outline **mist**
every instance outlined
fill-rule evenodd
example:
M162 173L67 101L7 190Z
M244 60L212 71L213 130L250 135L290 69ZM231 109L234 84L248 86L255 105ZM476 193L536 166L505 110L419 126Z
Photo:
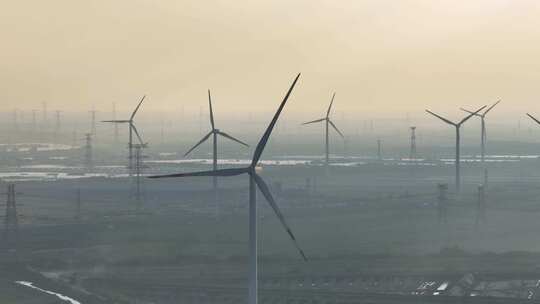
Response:
M144 304L333 303L537 303L540 299L539 243L540 111L536 104L539 67L540 4L535 1L486 0L472 1L283 1L77 1L57 0L45 2L20 1L6 4L0 14L0 106L0 303Z

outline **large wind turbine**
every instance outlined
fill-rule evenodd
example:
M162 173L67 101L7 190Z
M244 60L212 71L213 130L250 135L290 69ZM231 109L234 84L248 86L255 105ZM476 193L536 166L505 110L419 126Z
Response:
M208 94L209 106L210 117L211 131L206 135L195 145L185 153L184 157L186 156L196 148L204 142L211 136L213 136L213 170L217 170L217 136L220 135L231 140L248 147L247 144L237 139L215 127L211 97L210 90L208 90ZM217 190L217 176L213 176L213 183L214 191Z
M490 111L499 103L500 103L500 99L492 105L481 114L479 113L473 115L480 117L481 121L481 160L483 164L485 160L485 145L487 137L486 135L485 118L486 114ZM473 113L472 111L462 108L460 108L461 110L469 113Z
M175 174L156 176L150 178L204 176L234 176L248 173L249 179L249 269L248 304L257 304L257 216L256 189L258 188L262 193L278 218L296 247L303 259L308 260L297 242L295 237L270 192L269 188L262 178L257 173L257 166L266 144L277 121L300 75L299 73L294 80L268 127L256 147L251 164L248 167L223 169L217 170Z
M331 125L339 135L343 138L344 138L343 134L342 133L336 126L332 121L330 118L330 114L333 103L335 97L335 93L333 93L330 104L327 110L326 116L323 118L318 119L301 124L304 125L325 121L325 165L328 166L329 162L329 126Z
M455 127L456 133L456 140L455 165L456 171L455 176L456 190L459 194L460 190L460 128L462 125L464 123L473 116L486 107L485 105L479 109L471 113L457 123L455 123L443 117L428 110L426 112L442 120L442 121Z
M143 145L145 144L142 139L135 125L134 120L135 116L139 109L146 96L144 95L132 113L128 120L106 120L101 122L105 122L119 124L128 124L129 126L128 152L129 162L129 166L130 174L133 167L133 132L137 136L139 143Z

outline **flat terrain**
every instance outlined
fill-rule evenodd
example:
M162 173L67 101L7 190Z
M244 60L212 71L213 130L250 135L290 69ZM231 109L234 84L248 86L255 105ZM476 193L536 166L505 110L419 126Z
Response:
M263 303L295 303L309 300L324 303L454 303L463 296L480 295L469 300L481 303L493 303L536 299L540 276L540 249L537 233L540 229L539 176L535 175L536 160L529 160L527 165L497 164L489 166L488 207L486 220L476 225L477 184L481 183L483 170L477 165L468 165L464 171L464 188L458 197L449 189L448 223L439 223L437 219L437 183L448 182L452 188L452 166L403 166L387 163L376 163L350 167L332 166L327 173L321 166L264 166L263 174L310 261L302 261L272 211L263 199L259 198L259 224L260 290ZM245 301L247 273L247 178L220 179L217 205L208 178L153 180L144 180L145 200L139 205L129 194L132 186L128 178L100 178L22 182L17 184L20 221L19 239L16 252L10 251L5 255L6 276L3 280L5 303L16 297L18 303L46 303L42 297L55 304L56 298L13 284L17 280L26 280L87 303L236 303ZM81 212L77 218L76 189L81 189ZM432 295L445 281L448 286L438 297ZM170 170L205 169L195 164Z

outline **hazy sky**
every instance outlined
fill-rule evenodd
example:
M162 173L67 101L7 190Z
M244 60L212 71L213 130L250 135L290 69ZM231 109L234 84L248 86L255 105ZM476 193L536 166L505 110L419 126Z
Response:
M2 40L0 55L0 94L3 105L24 110L39 108L42 101L48 101L50 109L85 110L91 107L110 109L111 102L116 101L121 111L131 107L142 94L148 94L147 110L167 109L177 111L183 104L188 111L206 103L206 88L212 88L219 111L269 111L274 109L297 72L304 73L289 108L292 113L323 113L332 91L337 90L336 109L369 113L419 111L427 107L456 114L457 106L482 104L504 98L506 111L523 112L524 108L540 112L538 86L540 78L540 2L531 0L429 0L315 1L311 0L231 1L70 0L28 1L22 0L5 2L0 13L0 36Z

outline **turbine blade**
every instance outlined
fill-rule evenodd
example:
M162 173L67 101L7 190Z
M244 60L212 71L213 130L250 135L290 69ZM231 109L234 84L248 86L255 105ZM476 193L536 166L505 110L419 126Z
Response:
M293 233L285 219L281 211L275 201L268 187L264 181L261 177L254 173L253 177L260 190L267 201L280 221L282 225L286 231L293 242L296 248L304 260L307 261L307 257L305 255L303 251L300 247Z
M320 122L326 120L326 118L323 118L319 119L303 123L302 125L304 125Z
M154 179L161 178L185 177L210 176L234 176L246 173L248 172L248 168L233 168L229 169L225 169L205 171L193 172L182 173L163 175L150 176L148 177Z
M473 116L477 115L478 113L479 112L485 108L487 106L484 106L480 108L479 109L472 113L471 113L461 120L457 125L458 126L462 125L465 122Z
M130 123L130 126L136 135L140 143L140 144L144 144L144 143L136 127L133 123Z
M341 137L344 138L344 135L342 133L330 119L328 120L330 124Z
M301 74L299 73L294 80L291 86L285 96L273 118L259 142L255 150L251 165L253 168L257 164L264 150L266 144L279 117L285 105Z
M498 104L502 101L500 100L499 100L496 102L485 111L483 115L485 115L490 111Z
M528 116L532 119L538 124L540 124L540 121L530 114L528 113L525 114Z
M237 139L226 133L221 131L219 131L218 134L227 138L238 143L243 145L247 147L249 147L249 145L245 143L238 139Z
M335 95L336 93L334 92L332 96L330 104L327 111L326 118L328 118L330 114L331 109L334 101Z
M104 120L100 122L113 123L129 123L129 120Z
M473 113L475 112L462 108L459 109L461 110L468 113ZM476 116L480 116L480 117L483 115L477 114L474 115Z
M213 130L215 129L215 125L214 121L213 110L212 105L210 89L209 91L208 89L209 108L210 114L210 121L212 129Z
M426 112L442 120L447 123L455 126L456 124L449 120L443 117L428 110L426 110Z
M130 118L130 121L133 120L140 107L146 96L145 94L141 99L137 106L133 112Z
M201 144L205 141L211 136L213 132L212 131L210 132L206 135L195 145L184 154L184 158L186 156Z

